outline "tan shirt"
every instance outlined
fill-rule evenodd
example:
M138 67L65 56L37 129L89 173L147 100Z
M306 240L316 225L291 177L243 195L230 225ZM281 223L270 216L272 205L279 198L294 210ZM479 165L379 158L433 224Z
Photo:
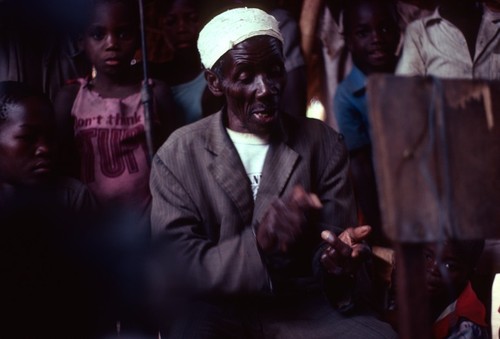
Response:
M405 36L402 55L396 70L397 75L419 75L426 76L431 75L446 78L484 79L491 80L500 79L500 13L495 13L485 8L477 39L474 59L471 60L466 41L460 30L450 22L440 16L437 9L431 16L417 20L408 26Z

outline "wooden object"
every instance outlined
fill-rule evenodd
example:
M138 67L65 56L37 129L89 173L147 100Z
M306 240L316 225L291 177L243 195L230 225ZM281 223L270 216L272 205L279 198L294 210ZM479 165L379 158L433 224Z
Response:
M401 242L420 242L441 240L445 238L467 239L480 238L500 238L500 82L493 82L469 80L451 80L417 77L400 77L389 75L374 75L369 78L367 93L368 97L374 160L384 230L390 239Z
M449 238L459 239L500 238L500 82L442 79L418 77L401 77L390 75L374 75L369 78L367 89L375 171L384 232L394 242L396 251L396 283L398 310L398 329L401 338L431 338L431 325L428 313L428 302L425 290L425 277L422 256L422 244L426 242L442 241Z

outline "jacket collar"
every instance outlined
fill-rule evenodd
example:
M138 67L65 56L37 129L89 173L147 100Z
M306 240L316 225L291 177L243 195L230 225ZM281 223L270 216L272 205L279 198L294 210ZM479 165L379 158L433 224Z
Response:
M222 111L218 111L210 122L207 133L207 137L205 145L206 150L215 155L212 162L208 164L208 169L212 174L214 179L234 203L238 210L241 218L245 224L250 223L252 217L254 202L250 184L246 172L235 147L228 135L224 125L224 116Z
M291 175L295 168L295 164L299 159L299 155L287 144L290 137L287 126L286 117L282 114L270 142L270 146L263 169L263 176L255 202L254 202L249 180L236 148L230 139L225 128L225 115L224 111L218 111L210 122L205 145L206 150L215 155L213 162L208 165L208 169L212 174L216 182L220 185L236 206L243 221L248 224L253 219L252 225L260 221L270 204L277 196L281 196Z
M497 25L500 21L500 13L493 12L484 5L482 5L483 13L483 21L489 21ZM437 8L436 8L432 14L422 19L425 27L427 27L436 23L438 23L443 20L447 20L440 15L439 11L439 7Z

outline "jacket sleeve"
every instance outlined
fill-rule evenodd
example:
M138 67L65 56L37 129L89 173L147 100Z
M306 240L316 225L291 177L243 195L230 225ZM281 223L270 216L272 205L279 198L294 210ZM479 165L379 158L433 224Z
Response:
M317 193L323 203L323 207L317 225L318 231L327 230L339 235L346 227L353 227L358 225L354 196L349 175L349 162L348 153L344 143L342 135L336 135L337 141L330 143L330 147L327 147L328 152L328 156L325 155L326 163L323 171L319 178L318 190ZM314 274L322 283L324 292L328 299L334 307L346 312L352 309L352 294L354 290L354 281L351 276L346 276L334 277L327 274L322 265L320 259L323 252L328 246L327 242L321 241L318 246L312 259L312 266Z

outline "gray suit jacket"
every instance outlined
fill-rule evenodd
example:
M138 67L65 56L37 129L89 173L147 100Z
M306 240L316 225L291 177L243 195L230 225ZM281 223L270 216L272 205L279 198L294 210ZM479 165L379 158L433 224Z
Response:
M321 121L284 115L271 143L265 162L258 194L254 203L250 182L237 152L224 127L224 116L221 111L204 119L181 128L174 132L157 153L153 161L150 185L153 197L152 210L152 237L166 241L174 260L182 269L185 278L184 283L202 293L227 295L258 294L270 292L275 281L295 281L314 276L314 267L319 265L318 249L323 245L320 236L322 230L328 229L337 233L346 227L356 225L356 214L352 191L348 178L348 155L341 136ZM253 231L274 199L288 195L295 184L301 184L306 190L317 194L323 205L321 211L308 215L308 222L304 229L304 237L289 255L264 256L259 252Z

